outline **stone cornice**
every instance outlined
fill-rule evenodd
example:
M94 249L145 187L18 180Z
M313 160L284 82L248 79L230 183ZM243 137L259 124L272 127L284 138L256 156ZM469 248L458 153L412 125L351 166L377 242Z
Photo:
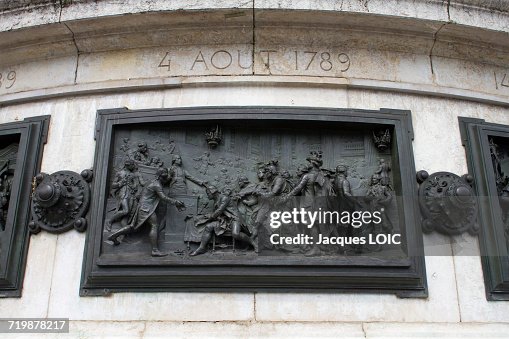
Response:
M114 83L112 91L132 90L132 80L140 82L135 88L177 77L195 79L200 76L222 76L223 80L237 76L305 76L314 81L322 76L346 80L351 88L373 88L462 98L502 104L509 95L509 34L506 1L483 3L475 1L397 1L400 5L396 10L392 1L365 1L364 11L356 1L318 1L320 10L310 9L308 1L257 1L253 2L229 1L208 2L156 1L148 2L119 1L64 1L56 2L40 1L24 7L11 7L24 2L11 2L12 6L0 13L0 69L4 80L13 70L24 69L25 84L21 84L21 74L16 88L0 88L3 104L29 100L32 92L35 98L58 96L58 88L68 95L84 93L103 84ZM216 53L239 63L242 54L243 66L252 55L252 66L223 70L220 65L211 71L196 72L191 65L175 70L177 60L173 60L172 73L157 66L165 63L164 55L168 51L183 63L198 59L202 49L209 60L197 65L205 66ZM322 72L327 69L314 62L315 70L309 69L306 58L315 50L319 53L346 53L356 58L355 65L346 73ZM270 71L264 68L264 50L278 50L280 64ZM293 53L299 53L299 61L291 60ZM40 79L47 76L56 81L45 82Z

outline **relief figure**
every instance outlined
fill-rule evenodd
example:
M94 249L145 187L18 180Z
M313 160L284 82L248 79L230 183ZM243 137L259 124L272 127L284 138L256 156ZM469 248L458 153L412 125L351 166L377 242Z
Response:
M387 185L383 185L380 175L376 173L372 176L370 186L366 194L370 205L370 209L372 212L379 211L381 212L381 222L378 227L375 227L375 233L379 233L383 232L392 233L393 229L393 225L388 216L387 210L392 200L393 196L390 189Z
M287 196L301 196L300 201L300 207L310 211L317 211L321 208L324 210L330 210L330 200L326 197L333 195L333 187L329 177L321 168L323 163L322 158L322 152L312 151L306 159L310 165L306 173L302 175L300 181ZM319 239L319 229L323 236L330 236L334 230L333 225L319 224L309 228L310 235L315 239ZM305 254L312 256L320 253L318 246L314 246Z
M184 259L207 253L213 236L220 236L229 245L239 243L252 254L266 248L273 253L308 255L336 255L349 249L324 243L314 244L272 243L270 237L275 233L286 239L302 234L318 240L322 237L360 236L365 232L392 232L393 227L386 211L382 216L382 225L369 224L361 229L346 224L340 225L331 218L320 221L292 221L277 229L270 226L269 219L271 212L301 210L312 212L325 211L351 212L364 209L378 210L391 204L391 163L388 150L383 160L359 153L344 153L343 147L336 147L337 143L347 142L352 137L338 136L309 139L304 133L301 138L286 138L284 152L279 149L268 149L281 137L268 134L262 137L246 129L245 144L233 143L230 132L226 133L224 146L219 140L196 141L197 130L174 132L178 140L166 139L172 132L164 131L150 132L147 137L133 141L136 146L116 157L115 161L127 158L122 169L113 174L112 189L116 206L106 225L110 242L118 246L121 236L138 231L144 223L150 226L149 237L153 256L164 256L158 245L159 232L164 228L166 236L160 247L166 252L175 251L181 239L190 252ZM144 244L135 238L131 247L136 250ZM317 149L326 142L328 151L325 155ZM324 164L335 164L340 163L334 170L324 168ZM147 177L157 171L157 178L149 183ZM117 142L128 144L129 139L122 135ZM158 203L162 200L177 207L178 212L169 206ZM169 140L168 147L156 140ZM352 250L359 253L363 248L352 246ZM190 244L199 242L199 246L192 250ZM163 186L167 186L169 194L163 193ZM214 148L208 141L218 141ZM368 188L367 180L374 173ZM155 140L155 148L148 148ZM366 195L361 198L354 195Z
M336 194L338 202L338 206L340 211L350 211L354 209L354 205L353 196L351 189L351 185L347 177L347 167L343 165L338 165L336 168L336 174L333 182L334 190Z
M265 247L272 248L269 244L268 238L258 239L259 234L262 229L268 237L273 231L266 221L271 210L280 208L285 202L283 198L290 191L291 187L289 182L279 174L278 166L278 162L276 159L264 164L259 168L257 176L258 176L259 183L256 188L252 193L258 197L259 206L257 206L255 219L251 237L260 247L260 241Z
M189 180L194 183L200 186L205 187L207 183L206 181L203 181L194 177L182 168L182 159L180 155L175 155L173 158L171 167L168 170L172 178L171 180L170 189L173 195L187 195L188 193L187 183L186 180Z
M251 183L246 176L242 175L238 177L238 188L234 196L235 201L237 202L237 206L238 216L242 223L247 226L247 227L251 235L253 232L255 219L257 210L256 210L258 203L258 197L252 193L256 190L256 185Z
M390 165L386 163L384 159L380 159L379 162L379 166L375 173L379 175L380 180L380 184L384 186L390 187L390 178L389 173L391 169Z
M111 234L107 239L115 245L119 245L118 237L122 235L131 233L139 230L146 222L150 227L149 237L152 249L151 255L156 257L168 255L159 250L158 241L158 237L159 233L158 228L159 223L157 219L156 210L161 200L176 206L179 211L185 209L184 203L178 200L172 198L164 194L162 187L170 183L171 178L166 168L159 168L156 173L156 177L153 181L143 188L138 206L130 224Z
M227 189L222 193L214 186L210 186L206 188L207 197L214 202L214 211L210 214L205 215L196 222L196 227L204 227L200 245L195 251L190 254L192 256L203 254L207 252L207 246L214 234L218 236L231 234L232 238L251 244L257 252L257 244L245 233L248 232L247 226L242 223L236 209L235 202L231 196L231 190Z
M150 160L148 154L148 147L146 142L141 142L137 144L137 149L132 152L129 154L129 158L133 160L138 163L145 165L150 165Z
M206 151L200 157L194 158L192 159L198 163L193 167L198 170L198 172L206 176L209 166L215 167L215 164L210 161L210 152Z
M130 159L125 159L123 169L117 172L112 184L112 192L117 201L117 205L112 216L107 225L107 229L110 230L113 223L120 220L123 227L125 227L131 220L136 209L143 186L145 186L145 181L137 169L136 163Z
M12 182L13 170L11 167L12 165L10 160L7 160L0 169L0 232L5 230L7 214L8 210L9 202L12 186Z

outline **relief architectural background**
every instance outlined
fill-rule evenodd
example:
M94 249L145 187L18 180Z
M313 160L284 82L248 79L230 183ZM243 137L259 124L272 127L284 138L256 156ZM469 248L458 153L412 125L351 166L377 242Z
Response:
M390 109L374 110L323 109L303 107L218 107L135 110L119 109L99 110L97 120L95 180L89 227L80 295L88 297L126 291L171 290L214 291L218 289L236 291L337 289L371 291L383 288L385 293L395 293L402 297L425 297L427 293L423 269L422 244L414 207L406 197L414 194L413 156L410 147L412 136L410 112ZM291 210L293 206L309 211L330 210L350 214L352 221L334 222L318 222L314 229L295 224L282 226L277 232L269 227L271 210ZM366 246L345 242L346 246L320 244L320 236L375 236L389 232L401 236L402 243L378 247L366 241ZM316 241L308 246L285 246L269 243L268 239L278 235L295 236L300 230ZM358 229L354 219L358 209L372 212L385 210L378 225L365 220ZM232 162L218 171L200 166L188 167L189 159L199 162L207 157L210 168L217 156L217 163ZM350 182L345 162L352 161ZM332 170L323 166L340 163ZM169 169L164 164L169 158L171 162ZM292 182L293 170L297 180Z
M335 210L351 212L356 209L373 210L379 208L371 197L392 197L395 193L392 187L392 158L390 150L391 134L389 128L382 128L382 137L373 138L374 128L335 128L315 123L312 130L296 123L271 123L270 127L252 122L235 125L217 122L211 129L205 122L197 126L182 124L170 124L167 129L152 128L120 129L114 133L114 153L110 162L112 168L110 197L107 202L104 237L117 242L118 236L128 233L122 249L104 246L104 253L131 253L136 256L145 247L148 239L146 232L132 232L143 226L137 214L141 205L141 193L155 177L158 169L167 169L170 179L162 188L167 196L185 203L185 208L175 208L172 201L166 206L162 200L156 208L159 241L166 256L170 253L184 256L194 252L208 226L215 228L215 237L224 234L225 241L218 240L217 251L227 247L226 253L234 251L232 238L236 238L238 255L253 254L254 246L261 255L294 255L298 254L337 255L346 248L339 248L329 253L313 245L304 252L302 246L273 248L267 238L274 233L289 236L313 232L297 225L285 225L276 231L268 226L270 211L287 210L304 206L310 210ZM329 236L345 236L351 233L346 226L330 225L324 231L316 225L314 241L318 242L318 233ZM388 202L386 207L391 216L386 223L398 223L395 199ZM315 206L308 206L303 200L316 195L321 201ZM312 181L305 176L315 172ZM376 234L374 228L363 232ZM212 219L208 217L217 211L218 215ZM199 249L209 252L208 245ZM257 232L264 234L258 239ZM235 233L236 223L239 230ZM350 200L352 196L359 199Z

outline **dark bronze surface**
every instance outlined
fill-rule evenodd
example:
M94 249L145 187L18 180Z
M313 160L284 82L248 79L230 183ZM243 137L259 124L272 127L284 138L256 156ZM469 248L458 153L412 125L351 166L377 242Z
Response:
M78 231L82 232L86 230L86 219L82 218L87 214L90 198L90 189L88 183L92 178L91 172L83 171L81 175L71 171L59 171L50 175L43 173L38 174L35 178L35 185L33 189L32 200L32 220L29 224L29 228L32 233L39 233L42 229L52 233L62 233L74 227Z
M479 205L479 222L480 226L479 239L480 253L484 276L487 300L509 300L509 255L508 251L509 239L509 126L488 123L483 120L459 117L462 142L465 147L469 171L472 175L467 179L472 181Z
M28 228L30 209L30 199L32 191L32 185L34 177L39 170L42 154L42 149L47 137L47 131L49 123L49 116L26 118L22 121L0 125L0 297L20 297L22 286L29 240ZM54 194L51 187L45 189L43 196L49 202Z
M419 203L423 217L422 226L424 232L429 233L433 231L448 235L455 235L467 232L475 236L479 231L479 225L477 224L478 202L474 192L471 187L472 181L469 176L460 177L450 172L437 172L430 175L425 171L419 171L417 174L417 180L420 184L419 191Z
M415 187L411 182L412 161L409 111L364 111L299 108L247 108L235 107L132 111L123 109L100 111L98 115L94 193L82 284L82 295L104 294L110 291L149 290L382 290L404 296L426 296L421 233L416 226L414 205ZM310 228L294 225L275 230L269 226L269 214L275 210L287 210L298 207L306 210L383 211L380 224L360 229L323 224ZM387 246L350 244L342 246L272 244L268 239L276 232L282 236L295 236L297 231L308 236L355 237L400 233L404 243ZM380 138L373 138L382 130Z

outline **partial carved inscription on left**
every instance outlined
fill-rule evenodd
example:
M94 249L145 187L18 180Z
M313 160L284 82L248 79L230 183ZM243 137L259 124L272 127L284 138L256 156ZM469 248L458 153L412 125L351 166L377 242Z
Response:
M4 72L0 72L0 88L2 88L9 89L13 87L16 81L16 75L17 77L16 71L12 70L11 70Z

